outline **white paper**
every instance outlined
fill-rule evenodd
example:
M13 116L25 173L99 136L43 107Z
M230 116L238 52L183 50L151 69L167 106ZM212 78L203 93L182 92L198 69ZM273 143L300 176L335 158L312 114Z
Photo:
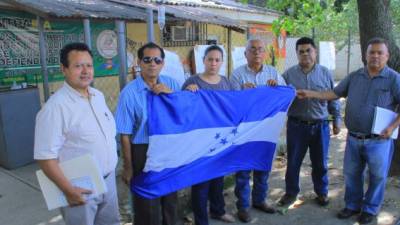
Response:
M164 49L165 55L165 62L164 66L161 71L160 74L167 76L168 76L174 79L178 82L181 87L185 81L184 69L179 57L176 53Z
M233 70L234 70L239 67L243 65L247 64L247 60L245 56L245 47L234 47L232 53L231 51L232 56Z
M211 45L196 45L194 49L195 58L196 74L198 74L204 72L205 68L204 67L203 59L206 48L210 46ZM223 45L218 45L223 51L223 62L220 69L219 74L225 76L227 76L227 70L226 72L227 66L227 55Z
M103 177L97 164L92 157L93 156L87 154L61 163L59 165L64 174L64 176L68 178L73 185L79 187L91 190L92 194L83 196L88 200L106 192L107 190ZM68 204L62 191L44 174L42 170L38 170L36 173L46 204L49 210L55 209L61 207L67 206Z
M379 107L375 107L375 112L373 124L371 133L380 135L379 134L385 129L397 118L397 113L387 109ZM392 139L397 139L398 135L398 128L396 128L393 132L391 136Z

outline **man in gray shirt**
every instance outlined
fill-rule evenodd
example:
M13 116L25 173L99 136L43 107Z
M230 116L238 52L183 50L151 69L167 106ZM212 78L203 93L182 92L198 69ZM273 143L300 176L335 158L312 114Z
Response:
M386 40L379 38L374 38L369 41L366 56L367 66L351 73L332 90L328 91L319 92L308 90L298 90L298 98L305 98L330 99L337 99L341 97L347 97L345 123L349 132L347 137L344 161L345 193L345 208L338 213L338 218L343 219L349 218L354 215L359 215L358 220L360 224L370 223L379 212L384 196L385 185L394 147L393 142L390 138L393 132L400 124L400 115L385 129L379 135L371 133L375 108L379 107L394 111L400 102L400 74L386 66L389 56L388 44ZM368 190L364 193L363 184L364 186L365 169L368 164L369 181Z
M259 39L252 39L248 41L245 52L245 56L248 63L234 70L231 79L232 84L237 90L258 87L269 85L270 86L281 85L285 85L285 82L274 67L263 64L266 58L265 43ZM235 194L238 199L236 204L238 209L238 218L243 222L249 222L251 219L249 212L250 202L250 185L249 183L251 171L240 171L236 173L236 179ZM252 202L253 207L267 213L275 213L275 209L266 203L265 200L267 194L268 186L267 182L269 175L269 171L253 171L253 179Z
M327 164L328 158L328 152L330 137L330 131L328 118L329 114L333 115L333 133L337 135L340 131L340 104L336 101L324 101L312 99L295 99L290 108L288 113L287 132L287 167L285 179L286 187L286 193L280 200L278 204L282 206L289 204L295 201L300 190L299 183L299 174L302 163L308 148L312 165L312 179L314 186L314 191L317 196L316 200L319 205L324 206L329 203L328 194L328 168ZM316 63L316 47L314 42L311 38L303 37L296 41L296 51L299 64L288 69L283 75L287 84L293 86L297 89L309 89L319 91L332 90L334 86L332 75L327 68Z

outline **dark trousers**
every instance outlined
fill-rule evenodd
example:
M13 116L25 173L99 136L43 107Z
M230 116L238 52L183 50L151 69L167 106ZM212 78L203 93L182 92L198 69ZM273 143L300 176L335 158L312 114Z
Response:
M140 196L134 193L134 225L175 225L177 218L177 193L175 192L159 198L155 199L147 199ZM145 165L148 146L147 144L132 144L131 147L133 169L134 173L134 177L138 176L143 170Z
M195 225L208 225L208 212L207 205L209 199L210 201L210 213L214 216L218 217L224 215L225 213L224 207L225 205L223 193L224 179L223 177L219 177L205 182L194 185L191 190L192 202L192 206L194 215Z
M328 165L327 167L329 142L330 138L329 122L325 121L314 124L305 124L298 121L292 120L289 118L287 125L287 167L285 179L286 185L286 193L294 196L298 194L300 190L299 183L299 175L301 166L306 153L309 148L310 152L310 157L312 165L312 179L314 186L314 190L317 195L328 195Z

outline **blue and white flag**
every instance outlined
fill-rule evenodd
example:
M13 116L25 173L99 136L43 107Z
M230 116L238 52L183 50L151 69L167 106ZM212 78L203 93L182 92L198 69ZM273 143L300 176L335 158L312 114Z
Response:
M194 93L185 91L164 95L150 95L148 99L148 111L149 145L145 167L143 173L135 178L131 187L134 192L146 198L156 198L189 186L241 170L261 170L266 171L271 170L272 163L277 143L286 118L287 111L295 95L295 89L284 86L272 87L274 88L264 87L241 91L211 91L201 90Z

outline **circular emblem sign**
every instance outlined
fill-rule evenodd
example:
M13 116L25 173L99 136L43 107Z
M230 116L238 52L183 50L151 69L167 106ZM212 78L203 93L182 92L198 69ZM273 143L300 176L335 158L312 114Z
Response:
M104 30L98 35L97 42L97 49L99 53L103 58L110 59L116 56L117 54L117 36L115 32L111 30Z

